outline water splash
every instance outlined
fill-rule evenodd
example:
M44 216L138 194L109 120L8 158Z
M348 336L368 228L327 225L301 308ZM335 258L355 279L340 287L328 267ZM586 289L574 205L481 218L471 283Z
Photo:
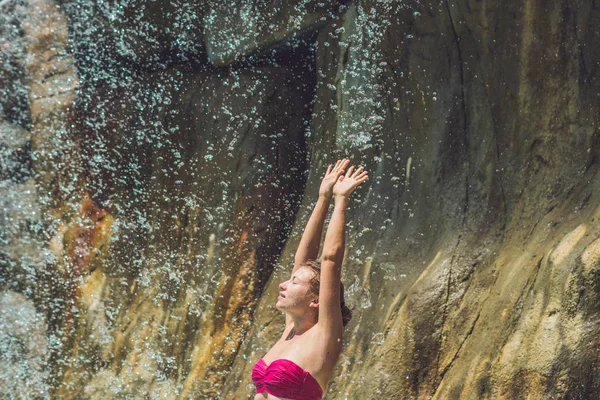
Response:
M35 308L32 302L19 293L9 292L0 292L0 384L3 388L3 393L20 398L49 398L50 387L48 383L49 371L45 369L48 356L48 341L45 330L45 319Z
M49 70L44 106L50 108L58 93L74 92L76 120L65 126L49 124L43 152L32 146L30 95L22 65L30 37L22 37L19 26L31 8L51 3L3 0L1 6L0 48L3 54L0 79L2 95L17 100L0 103L1 217L7 229L0 232L1 304L10 304L5 310L21 309L26 330L9 321L0 326L0 345L12 359L1 377L17 388L25 370L42 371L27 385L43 397L50 389L121 396L134 395L136 385L152 385L153 396L175 397L191 390L184 375L199 358L193 347L205 344L228 316L219 310L220 301L236 302L235 296L227 299L240 265L253 262L271 268L283 239L290 233L306 173L306 138L315 133L310 118L317 75L314 69L315 34L337 17L337 9L305 0L269 8L256 1L238 1L239 8L218 3L64 0L54 11L68 15L68 46L53 58L62 62L73 54L79 85L70 75ZM334 28L339 39L319 43L325 48L339 47L350 54L338 82L327 87L344 99L330 111L340 121L339 146L372 147L384 117L379 80L382 58L379 48L388 21L379 14L400 6L379 0L376 10L362 2L352 5L343 25ZM242 338L250 321L243 321L266 278L251 270L243 275L252 291L231 321L241 325L222 337L228 345ZM357 278L347 291L361 309L372 308L371 292ZM50 178L44 187L34 165L48 159L47 171L70 171L58 183ZM40 341L40 355L18 350L25 345L11 337L33 331L31 340ZM214 355L216 380L224 379L221 366L236 349ZM192 339L180 333L183 325L199 334ZM359 247L349 258L358 261L367 254ZM59 387L49 388L50 379L57 379ZM61 380L65 370L75 378ZM143 331L148 339L138 340Z

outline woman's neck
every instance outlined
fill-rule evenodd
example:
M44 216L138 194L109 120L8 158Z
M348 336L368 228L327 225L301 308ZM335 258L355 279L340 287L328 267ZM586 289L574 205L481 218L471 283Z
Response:
M290 339L297 335L301 335L307 331L315 325L316 325L316 320L312 314L304 314L306 315L295 317L297 316L292 316L293 326L286 340Z

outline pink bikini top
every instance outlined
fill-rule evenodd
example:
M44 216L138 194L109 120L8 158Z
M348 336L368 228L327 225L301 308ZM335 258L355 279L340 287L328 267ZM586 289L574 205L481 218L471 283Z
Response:
M255 365L252 370L252 379L257 389L256 394L266 392L275 396L295 400L321 400L323 392L319 384L312 375L290 360L284 359L276 359L267 366L262 357Z

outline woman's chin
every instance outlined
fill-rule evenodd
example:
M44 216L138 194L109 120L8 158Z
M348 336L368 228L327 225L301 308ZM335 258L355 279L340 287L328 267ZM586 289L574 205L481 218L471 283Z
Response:
M275 305L275 308L281 311L285 311L284 310L285 307L281 304L281 299L277 300L277 301Z

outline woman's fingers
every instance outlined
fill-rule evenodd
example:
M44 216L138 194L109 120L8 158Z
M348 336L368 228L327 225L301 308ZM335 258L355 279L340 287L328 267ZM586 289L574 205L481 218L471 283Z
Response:
M367 179L368 179L368 176L366 172L356 177L353 177L353 178L355 182L355 186L357 186L359 185Z
M352 176L353 177L357 177L361 172L364 168L365 167L361 166L357 169L355 170Z
M356 187L363 183L364 181L368 179L368 173L369 172L365 171L356 176L356 172L351 178L355 181L353 183L353 187Z
M343 173L347 165L350 161L351 160L343 159L337 161L335 166L332 171L338 174L339 174Z
M333 172L337 172L339 170L340 162L342 161L338 160L337 161L333 169Z
M342 160L337 160L335 166L329 164L327 171L327 175L332 174L338 175L336 180L342 181L348 178L352 178L356 180L364 181L368 177L368 172L364 170L364 166L360 166L357 168L354 166L347 167L350 162L349 159L340 159ZM338 179L341 177L342 179Z
M348 170L346 174L346 178L351 177L352 177L352 173L354 169L354 166L351 166Z
M345 159L344 159L340 161L339 169L343 171L344 170L345 170L349 162L349 160Z

